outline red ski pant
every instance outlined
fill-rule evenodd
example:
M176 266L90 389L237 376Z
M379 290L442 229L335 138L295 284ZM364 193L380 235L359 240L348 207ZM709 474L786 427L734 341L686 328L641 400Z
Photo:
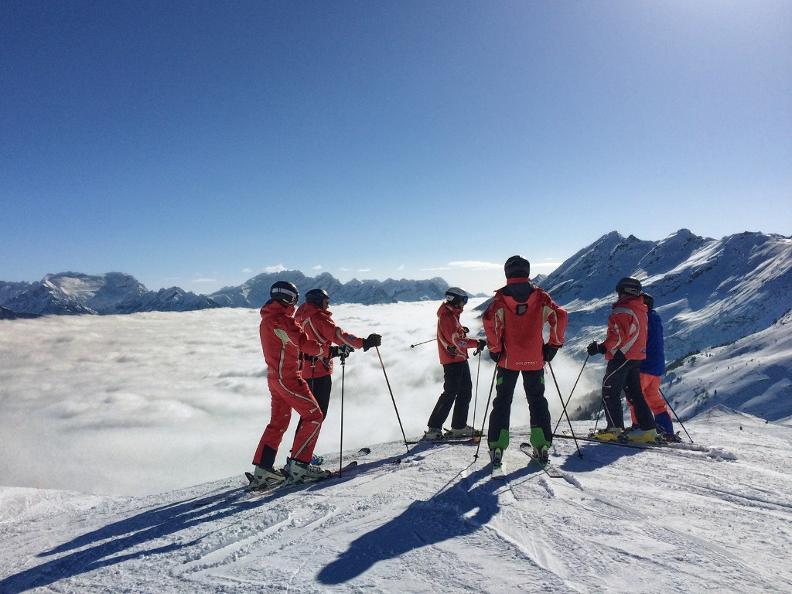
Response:
M318 403L306 383L301 377L279 378L276 370L270 370L268 377L268 385L271 395L271 418L261 438L253 459L253 464L260 464L265 447L277 451L291 419L292 409L298 413L301 421L295 436L291 452L291 458L303 462L310 462L313 454L323 420L323 415Z
M652 412L656 416L659 414L668 412L665 400L660 393L660 389L661 377L645 373L640 373L640 378L641 388L647 403ZM637 421L633 405L628 402L633 425L637 425Z

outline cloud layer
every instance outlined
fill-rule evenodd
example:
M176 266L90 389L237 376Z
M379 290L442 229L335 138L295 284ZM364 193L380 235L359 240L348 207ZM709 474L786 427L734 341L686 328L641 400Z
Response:
M259 311L251 309L223 309L181 313L148 313L123 316L76 316L0 322L0 357L4 362L0 375L0 485L44 487L119 494L153 493L248 471L254 449L269 418L269 396L258 334ZM362 335L377 331L384 336L380 351L408 438L420 436L442 387L442 371L433 342L410 350L410 344L434 338L436 302L367 306L342 304L333 308L335 319L345 330ZM353 352L346 365L344 386L345 450L402 438L376 352ZM316 452L335 453L339 446L341 375L337 368L329 413ZM579 369L577 362L566 366L562 351L553 363L563 392L567 394ZM480 425L493 367L487 359L481 364L476 425ZM527 405L519 388L513 405L512 426L525 425L529 421ZM470 306L461 319L476 335L481 327ZM279 462L287 456L296 423L295 417L279 451ZM548 397L554 417L560 406L553 385L548 381ZM471 371L475 382L477 361L471 361ZM577 387L582 395L591 385Z

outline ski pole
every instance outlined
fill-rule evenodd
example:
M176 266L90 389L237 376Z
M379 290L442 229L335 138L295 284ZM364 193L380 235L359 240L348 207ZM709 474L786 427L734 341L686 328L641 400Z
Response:
M393 403L397 418L401 431L403 435L404 443L408 453L410 452L406 437L395 400L389 381L382 358L380 353L378 347L374 346L376 351L385 377L387 386Z
M495 379L497 374L498 368L497 361L495 367L492 378L488 398L485 409L484 416L482 422L481 437L484 437L484 426L485 424L493 388L495 384ZM475 452L474 456L474 460L477 460L480 448L481 439L480 439Z
M571 434L576 446L579 458L582 458L582 452L581 452L573 429L571 424L571 420L569 416L555 375L552 366L549 360L547 363L551 372L552 377L558 393L559 398L561 402L563 410L563 414L566 416L570 429Z
M475 431L476 408L477 406L477 397L479 381L481 360L481 351L478 354L478 361L476 378L476 382L474 404L474 411L472 425Z
M345 363L346 355L342 352L340 355L340 362L342 369L341 398L341 410L340 433L339 465L339 476L341 476L343 467L343 462L342 458L343 454L343 440L344 418L344 390L345 368Z
M436 341L436 337L432 339L428 340L414 344L411 344L410 347L411 349L421 345Z
M659 389L660 393L671 410L678 422L685 432L691 443L694 443L688 432L684 426L684 425L675 411L669 400L666 397L662 390L663 389Z
M587 356L579 373L571 391L569 396L566 401L567 406L570 402L573 394L584 369L590 357L587 353ZM561 422L561 418L559 418L553 431L554 435L556 433Z

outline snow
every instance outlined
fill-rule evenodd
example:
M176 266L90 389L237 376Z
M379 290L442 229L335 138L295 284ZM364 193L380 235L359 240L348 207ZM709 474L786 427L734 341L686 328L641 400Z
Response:
M582 444L583 459L578 459L572 441L557 439L550 457L567 478L553 479L534 466L515 446L527 436L526 428L515 429L504 460L507 481L490 480L485 453L475 462L473 445L420 445L407 455L401 442L375 444L356 470L336 479L297 490L284 489L271 494L245 494L240 475L161 494L130 498L94 496L48 490L0 488L0 534L5 545L0 551L0 591L12 593L35 587L66 592L267 592L271 591L426 592L546 592L789 591L792 587L789 547L792 540L792 428L721 408L704 413L687 425L697 443L712 446L710 452L630 449L602 444ZM589 423L579 422L576 428L584 432Z
M702 413L684 424L702 450L638 450L581 442L582 460L570 440L556 439L550 456L564 478L550 478L517 449L527 437L528 409L519 387L513 404L511 445L503 459L507 481L490 480L485 449L476 461L472 445L418 445L407 455L378 360L374 353L355 352L348 361L345 377L345 445L351 452L366 444L373 450L346 476L301 489L283 489L271 494L245 494L243 474L269 415L266 377L258 340L258 311L243 309L222 309L180 313L143 313L121 316L62 316L0 322L0 558L0 591L121 592L324 592L449 592L792 591L792 456L792 423L789 406L792 313L736 343L701 353L669 374L669 396L684 414ZM335 320L349 332L383 334L382 355L408 437L419 435L441 389L442 376L434 343L410 349L409 345L433 337L436 302L333 306ZM331 407L318 447L332 469L338 462L340 376L337 369ZM562 349L552 365L566 396L581 366ZM478 396L477 425L481 419L493 366L483 361ZM589 366L575 394L595 390L601 374ZM707 408L718 401L779 418L775 423L721 406ZM481 330L471 302L461 319L476 335ZM547 392L554 421L558 418L557 395L550 381ZM280 454L281 463L292 437L287 433ZM578 421L575 429L584 434L592 423ZM698 397L717 386L717 397Z
M686 417L717 404L724 404L772 420L788 417L792 409L792 311L769 327L730 344L700 352L684 359L682 365L669 372L666 377L670 385L665 391L680 416Z

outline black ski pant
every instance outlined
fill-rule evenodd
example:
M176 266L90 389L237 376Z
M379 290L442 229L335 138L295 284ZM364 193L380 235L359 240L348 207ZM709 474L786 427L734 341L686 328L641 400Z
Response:
M321 377L311 378L305 378L308 385L316 400L319 405L322 412L323 418L326 418L328 409L332 385L332 375L326 375ZM297 427L298 432L302 421L300 420Z
M496 396L493 402L488 431L488 443L491 448L496 447L504 450L508 445L509 437L510 415L513 396L518 377L522 372L523 384L528 402L530 415L530 424L532 428L537 427L541 428L547 441L552 442L551 419L547 400L544 395L544 370L526 371L520 371L498 368L496 383Z
M443 365L444 371L444 383L443 390L430 416L427 426L431 428L441 429L453 405L454 409L451 427L455 429L466 428L469 406L472 394L472 383L468 360Z
M624 428L624 421L621 397L622 390L628 401L633 405L640 430L646 430L656 428L654 417L646 401L641 389L640 378L640 360L627 360L619 350L613 359L608 362L602 386L602 398L608 427Z

